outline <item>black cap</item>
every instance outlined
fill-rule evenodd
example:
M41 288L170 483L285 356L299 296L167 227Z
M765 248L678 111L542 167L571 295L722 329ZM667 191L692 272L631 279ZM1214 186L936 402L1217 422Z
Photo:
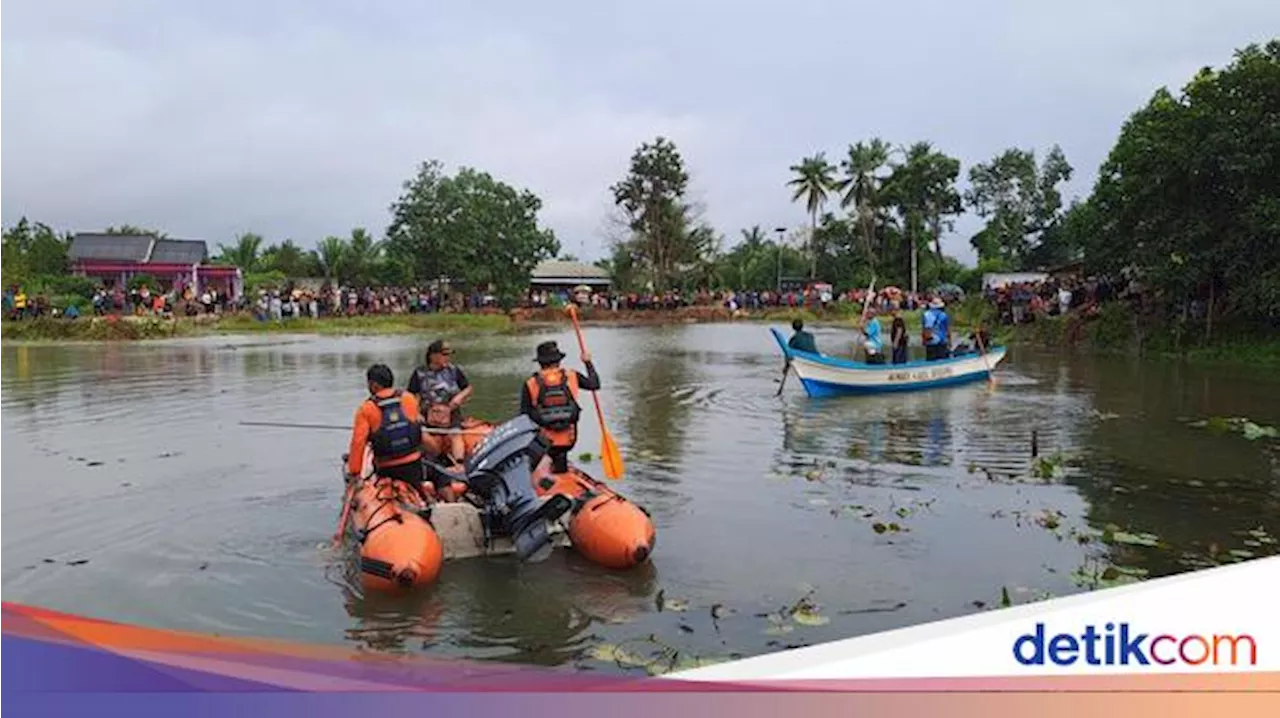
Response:
M548 341L538 345L536 352L536 361L540 364L549 364L556 363L562 360L565 356L558 348L557 342L553 341Z

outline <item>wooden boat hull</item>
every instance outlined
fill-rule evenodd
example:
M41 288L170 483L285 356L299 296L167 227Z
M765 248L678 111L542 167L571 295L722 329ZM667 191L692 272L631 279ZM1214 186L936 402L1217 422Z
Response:
M1005 347L993 347L984 354L974 353L937 361L917 361L900 364L871 365L842 358L819 355L790 349L781 331L770 328L771 332L809 396L814 397L917 391L954 386L987 379L994 368L1006 355Z

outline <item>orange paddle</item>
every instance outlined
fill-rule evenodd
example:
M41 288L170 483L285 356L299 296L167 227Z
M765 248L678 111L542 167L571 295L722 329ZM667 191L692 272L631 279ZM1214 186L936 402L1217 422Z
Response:
M592 393L601 433L601 457L605 475L609 479L616 480L622 477L624 470L623 461L619 450L613 438L609 433L606 427L597 391ZM581 354L587 352L576 312L576 307L572 304L568 304L567 310L572 320L577 337Z

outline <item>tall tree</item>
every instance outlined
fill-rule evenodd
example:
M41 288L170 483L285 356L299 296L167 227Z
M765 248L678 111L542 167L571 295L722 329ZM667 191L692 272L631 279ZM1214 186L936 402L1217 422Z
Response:
M883 208L880 195L885 178L878 173L889 161L890 145L878 137L866 142L859 142L849 147L846 158L840 163L845 177L837 183L837 188L842 194L841 207L847 208L851 207L862 237L868 256L874 266L876 254L874 248L877 224L881 221Z
M896 208L901 219L906 257L913 278L912 287L916 289L915 277L918 273L917 252L932 239L938 261L942 258L940 236L943 226L951 224L951 218L962 210L961 199L954 185L960 169L959 161L935 150L929 142L917 142L902 151L904 159L902 163L894 166L892 176L886 181L885 195Z
M1253 44L1238 51L1230 65L1221 70L1203 69L1176 95L1163 89L1129 119L1102 168L1082 221L1086 263L1094 270L1114 275L1135 272L1143 284L1162 294L1175 309L1197 299L1205 303L1205 335L1211 334L1213 317L1221 313L1274 321L1280 314L1280 147L1280 40L1271 40L1263 48Z
M269 246L262 252L259 264L263 271L277 271L289 278L297 278L309 276L313 268L313 260L308 253L291 240L286 240L280 244Z
M215 262L233 265L240 268L245 273L258 271L260 260L260 250L264 239L256 233L244 233L237 236L235 244L228 246L218 244L218 253L215 257Z
M836 186L835 167L828 162L823 151L805 159L789 168L796 175L787 184L793 191L792 202L803 199L811 220L811 230L808 242L808 250L810 257L810 279L816 277L817 257L814 242L817 233L818 215L829 194Z
M969 175L970 187L965 196L965 202L987 221L986 227L971 240L980 258L1000 258L1020 266L1046 230L1061 217L1062 199L1058 185L1070 179L1073 170L1059 147L1054 144L1042 165L1037 166L1034 150L1008 149L989 162L971 167Z
M325 278L341 283L346 277L343 273L344 269L344 262L348 249L348 244L346 240L340 237L332 236L327 236L317 244L316 254L319 265Z
M657 137L653 142L643 143L632 155L627 176L611 187L615 204L624 213L629 238L616 244L633 254L633 263L640 266L658 291L676 287L675 281L682 271L692 271L703 264L706 254L714 244L714 232L701 223L693 206L686 201L689 178L683 159L673 142L663 137Z
M13 227L5 229L3 233L3 281L5 285L22 283L32 278L62 275L68 271L68 240L59 237L51 227L41 222L33 223L23 216Z
M530 275L537 262L554 256L561 249L552 231L538 227L537 214L543 203L529 190L519 190L475 169L463 167L452 177L444 175L438 160L422 163L415 177L404 183L402 196L391 206L393 221L388 229L385 247L388 257L410 268L414 279L430 281L446 277L479 288L491 285L498 296L509 301L527 288Z

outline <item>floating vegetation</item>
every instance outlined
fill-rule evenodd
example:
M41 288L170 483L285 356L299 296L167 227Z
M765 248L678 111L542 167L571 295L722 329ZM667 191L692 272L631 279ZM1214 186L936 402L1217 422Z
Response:
M1157 535L1149 533L1133 533L1125 531L1115 524L1108 524L1101 536L1102 540L1106 543L1132 546L1159 547L1162 543Z
M591 462L595 456L590 452L583 452L578 455L578 460L582 462Z
M685 612L689 610L689 605L687 601L679 598L667 598L665 594L665 589L660 589L655 598L655 605L658 612L668 611L673 612Z
M1066 477L1066 468L1067 458L1060 452L1047 457L1037 457L1032 463L1032 476L1046 481Z
M617 644L599 644L588 650L588 657L599 662L612 663L623 669L643 669L650 675L661 675L676 671L683 671L716 664L731 660L736 656L721 657L703 656L684 651L667 644L652 634L647 637L625 640Z
M817 627L830 624L830 618L821 614L820 607L813 599L813 595L817 590L811 587L802 586L806 591L797 601L774 612L756 615L766 619L769 625L764 630L765 635L776 636L784 635L793 631L796 625L807 627Z
M1109 588L1140 582L1146 578L1149 572L1143 568L1107 564L1101 561L1090 560L1075 569L1071 575L1072 580L1076 585L1093 590Z
M1280 438L1280 430L1272 426L1260 425L1244 417L1211 417L1207 419L1191 422L1189 426L1205 429L1213 434L1239 433L1246 439L1252 441L1264 438Z

